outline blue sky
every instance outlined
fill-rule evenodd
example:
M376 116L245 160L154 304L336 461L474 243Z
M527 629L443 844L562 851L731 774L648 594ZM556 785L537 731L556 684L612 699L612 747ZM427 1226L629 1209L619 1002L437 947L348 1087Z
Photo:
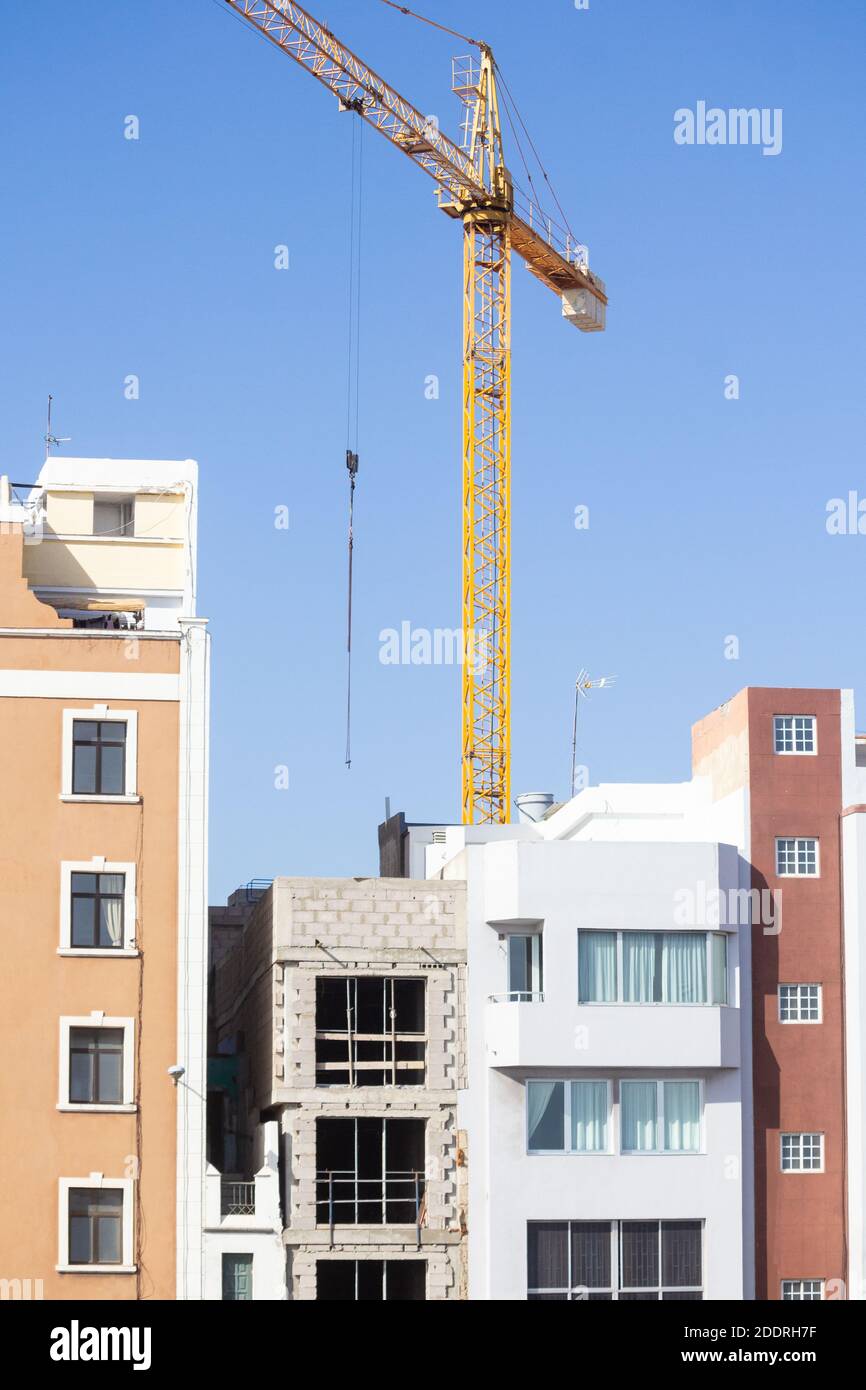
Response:
M344 460L351 119L321 87L213 0L117 0L109 7L49 0L5 14L0 106L4 177L0 468L28 480L40 464L46 392L55 394L55 425L77 455L197 458L201 465L200 608L213 626L212 880L214 900L255 875L375 873L377 828L386 795L413 820L455 820L459 803L459 670L381 665L379 631L392 627L455 628L459 622L460 228L435 210L432 183L372 132L365 134L360 467L357 495L354 768L343 768L346 479ZM514 265L513 789L568 789L573 678L581 665L619 681L585 708L581 756L594 781L686 778L690 723L746 684L854 685L866 726L866 666L861 615L866 536L828 536L826 502L856 489L864 496L863 71L866 9L788 0L592 0L587 12L564 0L536 4L426 0L427 13L490 42L577 232L611 293L607 334L582 336L562 322L557 299ZM321 18L411 100L456 135L459 109L450 91L450 58L462 45L370 0L322 0ZM673 112L698 103L783 109L783 152L773 159L754 147L677 147ZM274 270L275 245L289 246L291 270ZM590 506L590 530L574 530L574 508ZM127 374L140 376L140 400L123 398ZM740 377L740 400L725 400L725 375ZM122 138L128 114L140 118L140 140ZM275 529L274 508L289 507L290 529ZM424 398L428 375L440 377L440 399ZM289 790L274 787L276 766L289 767ZM726 636L739 638L739 660L725 659Z

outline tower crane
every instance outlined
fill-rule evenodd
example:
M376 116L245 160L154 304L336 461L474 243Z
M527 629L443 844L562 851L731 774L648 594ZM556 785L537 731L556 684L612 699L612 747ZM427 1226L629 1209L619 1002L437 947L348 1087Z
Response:
M490 45L461 36L476 52L453 61L452 88L465 106L463 143L457 144L294 0L225 0L234 12L337 96L342 110L355 112L435 181L439 208L463 225L462 568L462 822L467 823L506 823L510 810L510 628L511 320L511 257L515 251L538 280L561 297L563 316L584 332L604 329L607 298L603 282L589 269L587 252L568 231L542 212L535 197L517 191L504 158L497 66Z

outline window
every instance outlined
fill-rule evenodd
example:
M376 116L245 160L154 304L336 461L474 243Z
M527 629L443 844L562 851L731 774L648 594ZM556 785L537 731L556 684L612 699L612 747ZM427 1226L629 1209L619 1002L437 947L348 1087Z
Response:
M124 875L120 874L101 874L73 872L71 878L71 943L73 947L89 947L120 948L123 942Z
M134 512L135 500L134 496L94 500L93 515L93 536L130 536L134 534Z
M700 1081L621 1081L620 1086L621 1116L621 1149L623 1153L700 1153L701 1147L702 1095Z
M60 947L62 953L107 955L135 953L135 864L107 862L103 857L88 861L72 862L66 861L61 864Z
M549 1081L531 1080L526 1082L527 1102L527 1145L529 1153L609 1153L610 1084L605 1080Z
M316 1023L316 1084L328 1086L362 1086L423 1085L425 1080L426 1031L425 1010L425 980L385 977L329 978L320 976L317 980Z
M73 724L73 771L72 788L73 794L123 795L125 791L125 759L126 723L117 721L86 721L76 720Z
M778 876L817 876L819 871L818 848L818 840L814 838L777 838L776 843L776 871Z
M331 1225L418 1224L425 1189L425 1122L419 1119L323 1118L316 1121L317 1223Z
M822 1019L822 1001L821 986L817 984L779 984L779 1020L783 1023L820 1023Z
M61 794L63 798L87 798L136 799L137 711L116 713L103 704L87 710L63 710L63 766Z
M780 715L774 717L774 751L778 754L814 754L816 750L816 720L814 716L791 715Z
M683 1004L726 1004L728 1000L727 965L727 939L725 934L700 932L581 931L578 938L578 991L580 1003Z
M823 1133L782 1133L781 1138L781 1168L783 1172L823 1172L824 1160Z
M819 1301L823 1299L824 1281L819 1279L798 1279L794 1280L782 1280L781 1295L783 1301Z
M57 1267L60 1272L82 1270L110 1273L134 1273L133 1254L133 1184L131 1179L105 1179L98 1173L86 1178L68 1178L59 1180L59 1258Z
M66 1110L86 1109L134 1110L134 1078L133 1059L134 1019L110 1018L96 1011L88 1017L60 1019L60 1071L59 1108Z
M667 1300L698 1301L702 1299L702 1223L698 1221L625 1221L621 1222L562 1221L528 1223L528 1297L530 1301L556 1301Z
M316 1264L316 1301L426 1301L426 1260L388 1260L319 1260Z
M516 1002L539 1002L543 1000L543 961L542 936L540 932L529 934L509 934L507 938L508 950L508 995L510 1000Z
M72 1028L70 1032L69 1052L70 1050L69 1103L102 1104L121 1104L123 1097L122 1075L124 1032L119 1029L92 1029Z
M222 1258L222 1301L252 1301L252 1288L253 1256L248 1254L223 1253Z

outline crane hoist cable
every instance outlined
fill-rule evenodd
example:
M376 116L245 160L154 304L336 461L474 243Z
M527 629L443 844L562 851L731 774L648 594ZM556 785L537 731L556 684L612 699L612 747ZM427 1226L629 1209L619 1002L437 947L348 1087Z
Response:
M361 271L361 245L363 194L363 160L364 124L352 121L349 257L347 378L346 465L349 476L347 627L346 743L345 764L347 769L351 769L352 659L354 520L354 500L359 461Z

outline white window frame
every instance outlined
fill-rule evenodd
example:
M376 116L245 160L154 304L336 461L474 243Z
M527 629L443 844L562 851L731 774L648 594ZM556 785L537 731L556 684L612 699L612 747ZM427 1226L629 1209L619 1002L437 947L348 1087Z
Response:
M821 983L811 982L786 982L778 984L778 1018L780 1023L786 1026L795 1025L814 1026L823 1022L823 991ZM817 1018L806 1018L799 1015L802 1001L799 992L805 989L813 989L817 991ZM799 991L796 996L797 1002L798 1016L785 1018L782 1015L782 993L784 989Z
M99 1113L134 1113L136 1109L134 1097L135 1056L135 1022L134 1018L110 1017L94 1010L89 1016L64 1016L60 1018L59 1083L57 1109L64 1112ZM70 1098L70 1063L71 1031L74 1027L91 1030L101 1028L123 1030L123 1050L122 1103L73 1102Z
M794 1174L802 1176L810 1176L823 1174L825 1170L825 1136L823 1132L815 1131L786 1131L780 1133L779 1144L779 1158L780 1172L785 1175ZM801 1160L802 1158L802 1138L807 1137L817 1136L820 1144L820 1163L818 1167L784 1167L784 1139L799 1138L801 1142Z
M777 877L784 878L793 878L816 879L820 877L821 870L820 863L820 839L816 836L806 836L787 835L775 837L775 872ZM779 845L784 842L793 842L795 859L798 853L797 846L800 844L813 843L815 847L815 873L801 873L796 870L792 871L782 871L779 866Z
M637 1001L624 999L624 960L623 941L632 929L600 928L590 928L584 927L577 930L577 1000L579 1008L625 1007L630 1008L733 1008L734 982L731 966L731 941L734 936L733 932L701 927L683 929L688 934L696 934L705 936L707 984L707 999L691 1003L682 1003L660 1000ZM610 1000L586 1001L580 999L580 934L588 935L596 932L614 934L616 938L616 997ZM725 983L726 1003L713 1003L715 978L713 955L713 939L717 935L725 940ZM678 931L664 929L646 928L642 929L657 935L679 935Z
M631 1158L656 1157L695 1158L705 1154L705 1091L703 1078L670 1076L663 1078L633 1076L621 1078L618 1084L619 1123L617 1127L618 1151L621 1157ZM668 1150L658 1145L665 1132L664 1099L664 1084L697 1084L699 1089L699 1144L696 1150ZM646 1084L655 1084L657 1088L655 1132L656 1147L651 1150L626 1150L623 1146L622 1099L622 1086L629 1083Z
M820 1279L799 1278L801 1279L785 1279L781 1281L780 1291L781 1301L824 1301L825 1281ZM819 1292L819 1299L803 1298L803 1285L817 1285ZM792 1290L791 1296L786 1297L786 1289ZM799 1294L793 1293L794 1288L799 1287Z
M96 957L113 958L134 957L138 955L136 944L136 865L131 862L109 861L95 855L91 861L62 861L60 867L60 929L58 954L76 957ZM75 947L72 943L72 893L71 882L73 873L110 874L124 875L123 944L119 947Z
M508 1002L529 1003L544 1003L544 964L543 931L540 927L534 930L512 931L505 933L506 994L505 998ZM530 983L539 987L528 991L519 991L511 989L511 946L514 939L524 941L528 939L530 943Z
M586 1158L609 1156L615 1154L614 1137L613 1084L611 1079L597 1076L565 1077L527 1077L525 1103L526 1153L533 1156L575 1157ZM604 1084L606 1088L607 1100L607 1147L603 1149L579 1150L570 1147L571 1125L571 1084L582 1082ZM564 1100L564 1147L560 1149L537 1149L530 1147L529 1120L529 1085L534 1082L553 1084L561 1084L565 1087Z
M137 711L112 709L106 703L86 708L64 709L62 713L62 775L60 799L65 802L122 804L139 803L140 797L137 793ZM121 794L73 793L73 725L75 721L88 722L123 722L127 725L125 747L125 792Z
M816 756L818 750L817 727L817 719L816 715L792 714L776 714L773 718L773 750L775 755L782 756ZM798 719L810 720L812 727L812 749L799 749L794 746L789 749L777 747L780 730L779 725L780 721L787 720L793 721ZM791 736L792 745L796 745L796 731L792 723Z
M133 1194L134 1180L130 1178L111 1178L99 1173L91 1173L85 1178L60 1178L58 1204L58 1260L56 1271L62 1273L95 1274L135 1274L137 1268L134 1262L133 1236L134 1206ZM123 1194L122 1239L122 1264L71 1264L69 1260L69 1195L71 1190L76 1188L119 1189Z

